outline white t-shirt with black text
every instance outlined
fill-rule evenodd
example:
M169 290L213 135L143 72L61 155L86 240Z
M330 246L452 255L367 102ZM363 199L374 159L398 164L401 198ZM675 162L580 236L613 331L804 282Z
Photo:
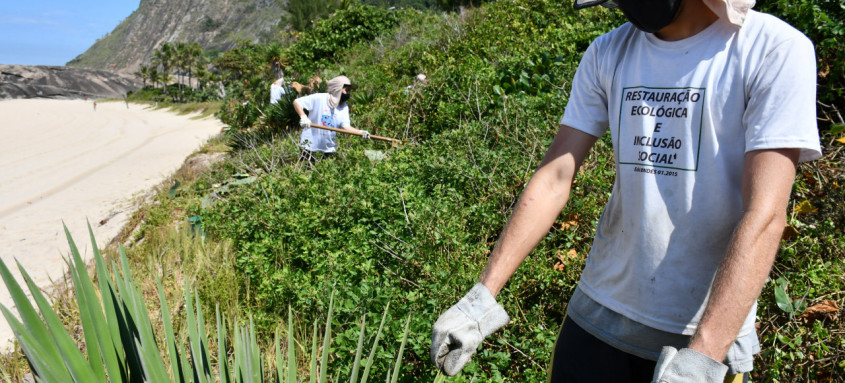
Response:
M672 42L661 40L627 23L594 41L585 54L575 75L571 97L560 123L599 137L610 129L617 173L611 196L597 227L594 242L578 287L593 300L611 310L646 326L677 334L693 334L701 317L715 273L742 212L741 183L746 151L780 148L801 148L800 161L816 160L821 154L815 115L816 68L812 43L798 31L773 16L751 11L741 29L719 20L692 37ZM753 332L756 306L750 311L739 336Z

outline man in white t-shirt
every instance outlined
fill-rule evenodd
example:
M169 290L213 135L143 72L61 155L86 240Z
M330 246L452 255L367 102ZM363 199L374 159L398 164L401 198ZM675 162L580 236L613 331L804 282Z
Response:
M347 104L353 84L346 76L337 76L327 83L327 93L317 93L295 99L293 103L294 108L300 117L300 125L303 129L300 140L300 146L303 150L302 158L312 163L315 161L314 152L320 152L324 155L333 155L337 151L336 132L312 127L309 125L313 124L336 128L342 128L361 135L365 139L369 139L369 132L353 128L350 123L349 108ZM307 116L305 110L309 111Z
M549 373L550 382L716 382L746 379L760 346L754 328L757 299L773 263L785 223L785 214L797 163L821 157L815 114L815 61L812 43L801 33L772 16L751 11L752 0L614 0L630 22L596 39L585 53L574 78L572 91L558 134L523 193L479 280L467 295L440 317L434 326L431 355L438 367L451 376L459 372L485 337L510 321L495 298L518 266L546 234L566 202L578 168L596 140L610 130L617 176L610 198L597 227L592 249L577 287L567 307L567 315L555 346ZM576 8L600 4L606 0L576 0Z

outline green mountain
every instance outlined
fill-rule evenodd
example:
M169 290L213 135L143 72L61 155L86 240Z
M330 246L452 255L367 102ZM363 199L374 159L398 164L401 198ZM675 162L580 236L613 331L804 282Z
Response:
M198 42L207 50L228 50L239 41L262 42L272 38L283 12L277 0L141 0L139 8L116 27L111 33L100 39L87 50L66 64L66 66L96 69L114 69L120 71L133 72L150 59L155 49L164 42Z

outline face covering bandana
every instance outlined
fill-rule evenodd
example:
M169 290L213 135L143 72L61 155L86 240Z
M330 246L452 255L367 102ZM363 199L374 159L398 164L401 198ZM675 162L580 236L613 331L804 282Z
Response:
M350 98L350 94L348 93L342 93L340 97L340 104L346 103L349 98Z
M669 25L674 19L679 11L682 0L614 0L617 6L634 26L643 31L650 33L654 33Z

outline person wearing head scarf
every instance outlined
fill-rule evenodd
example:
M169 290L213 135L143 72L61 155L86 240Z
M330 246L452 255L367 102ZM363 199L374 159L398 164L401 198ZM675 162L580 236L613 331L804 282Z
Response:
M300 146L303 151L303 158L313 162L314 158L314 152L320 152L326 155L332 155L337 152L336 132L312 127L311 124L347 129L353 133L358 133L365 139L369 139L369 132L353 128L350 122L349 107L347 103L354 85L346 76L337 76L327 82L327 93L317 93L301 97L294 100L293 105L300 118L300 125L303 129L300 138Z
M497 299L516 309L503 288L522 262L548 232L568 200L576 173L595 142L609 132L613 146L616 175L609 199L599 221L580 280L568 302L566 316L554 346L549 371L549 382L745 382L761 347L755 329L756 301L765 283L778 250L797 163L817 159L821 153L815 113L816 65L812 43L801 33L776 17L751 10L751 0L575 0L576 9L601 4L619 9L629 22L596 39L586 50L576 72L559 131L539 167L526 186L479 279L464 297L440 316L433 326L431 358L448 376L458 374L485 338L509 322L509 315Z

